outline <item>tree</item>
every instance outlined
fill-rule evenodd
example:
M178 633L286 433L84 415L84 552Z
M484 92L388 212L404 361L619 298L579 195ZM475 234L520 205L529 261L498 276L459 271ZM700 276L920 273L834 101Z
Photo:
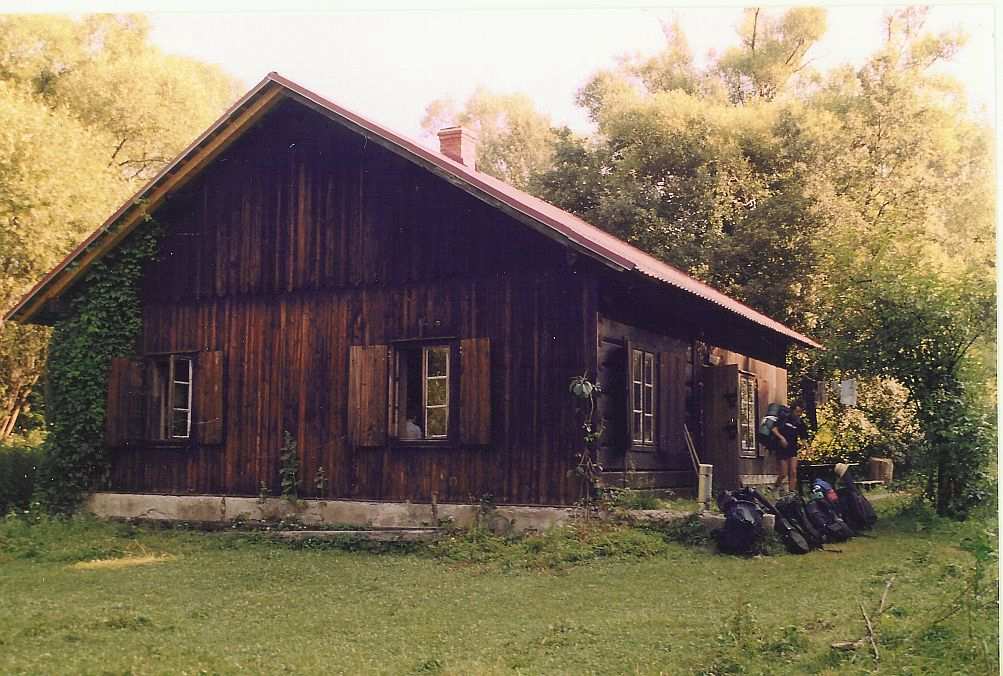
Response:
M148 24L144 17L101 15L74 19L57 16L0 16L0 308L7 309L145 181L149 179L230 103L237 94L237 84L219 69L162 53L148 42ZM0 328L0 441L11 433L44 365L47 333L41 328L5 322Z
M810 156L814 151L809 131L798 123L798 110L764 103L735 106L724 100L710 100L679 89L651 93L631 86L627 78L605 72L586 87L584 98L598 127L598 135L592 139L577 138L566 131L559 136L552 168L535 178L533 190L545 198L753 306L803 329L812 287L807 283L815 256L807 237L818 225L806 187L812 184Z
M759 98L770 100L783 90L792 77L807 67L806 55L826 31L826 18L824 10L817 8L794 8L778 16L771 15L757 7L746 9L738 31L741 39L741 46L727 50L718 62L717 68L726 86L730 99L737 104Z
M431 139L441 129L448 126L462 125L474 131L478 135L477 156L477 168L524 190L529 185L531 177L549 165L555 133L547 117L535 110L529 97L522 94L498 94L479 87L460 110L451 100L441 99L429 103L421 126Z
M808 67L807 50L823 33L825 15L818 10L791 10L772 18L757 10L747 10L740 32L744 42L699 72L678 36L656 58L628 60L595 76L580 92L579 101L597 125L597 134L580 138L566 131L559 134L552 168L535 178L537 193L776 318L821 339L828 349L820 354L796 350L791 356L792 383L805 373L821 379L840 371L904 390L924 441L915 456L940 513L964 514L992 444L992 431L976 393L986 393L987 369L971 359L973 349L994 353L995 277L991 131L968 116L962 90L948 78L932 76L929 66L954 54L963 41L957 34L924 34L924 9L906 8L886 17L886 44L861 68L843 67L813 78L813 87L793 87L796 76Z

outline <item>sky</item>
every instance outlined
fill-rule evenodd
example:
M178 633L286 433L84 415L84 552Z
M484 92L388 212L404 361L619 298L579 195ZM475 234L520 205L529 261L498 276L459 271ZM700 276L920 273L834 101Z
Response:
M575 93L597 70L615 65L617 58L629 54L654 54L664 45L663 22L678 20L699 63L712 50L720 52L737 43L736 29L744 3L724 0L704 7L675 0L337 0L153 0L33 0L0 0L0 11L98 12L103 11L146 11L152 20L152 41L166 51L219 65L249 88L273 70L355 112L431 146L432 138L423 138L420 124L426 104L438 98L450 98L461 104L479 85L500 93L522 92L555 123L583 132L590 128L586 115L574 105ZM946 69L965 84L971 102L985 120L996 122L996 51L993 30L998 20L991 2L932 5L926 26L933 31L962 29L970 40ZM815 67L824 70L843 63L860 65L881 43L881 20L889 5L829 3L827 35L809 53Z
M711 50L721 51L737 43L736 27L742 6L648 6L551 4L549 9L500 9L484 4L468 10L470 3L439 4L437 9L415 9L405 4L383 5L383 11L361 11L351 8L335 11L278 11L274 4L248 5L245 11L151 13L153 41L167 51L218 64L249 87L273 70L360 114L428 144L431 140L421 138L420 122L427 103L443 96L461 103L480 85L497 92L523 92L556 124L586 132L589 120L574 104L575 92L599 69L612 66L620 56L632 53L653 54L664 45L662 22L678 20L698 61ZM966 85L971 101L987 120L994 121L995 83L994 9L991 4L933 5L926 26L936 31L961 29L970 40L947 69ZM829 28L826 37L809 52L815 66L823 70L842 63L861 64L881 43L881 19L888 6L864 5L827 7Z

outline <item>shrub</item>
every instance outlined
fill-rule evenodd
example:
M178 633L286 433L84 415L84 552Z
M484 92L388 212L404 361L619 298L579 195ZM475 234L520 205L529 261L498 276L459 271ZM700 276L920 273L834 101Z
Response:
M842 406L834 392L818 410L819 431L801 455L804 460L828 462L861 462L872 456L892 458L898 468L907 469L912 463L912 453L922 441L922 433L918 422L916 405L909 401L907 389L892 379L863 378L858 381L858 407Z
M19 444L0 445L0 516L14 509L24 510L28 509L33 491L37 469L42 457L42 452L39 447L17 443Z

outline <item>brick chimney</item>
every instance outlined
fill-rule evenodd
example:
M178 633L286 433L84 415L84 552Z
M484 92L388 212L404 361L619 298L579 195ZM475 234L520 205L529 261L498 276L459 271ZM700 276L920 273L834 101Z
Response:
M477 136L472 130L457 126L445 128L438 132L438 137L440 141L440 153L466 166L472 170L476 170L476 160Z

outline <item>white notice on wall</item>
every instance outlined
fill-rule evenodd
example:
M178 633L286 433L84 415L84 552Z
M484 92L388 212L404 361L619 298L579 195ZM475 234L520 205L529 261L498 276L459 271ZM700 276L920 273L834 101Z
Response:
M840 381L840 403L845 406L857 406L857 385L856 380L852 379Z

